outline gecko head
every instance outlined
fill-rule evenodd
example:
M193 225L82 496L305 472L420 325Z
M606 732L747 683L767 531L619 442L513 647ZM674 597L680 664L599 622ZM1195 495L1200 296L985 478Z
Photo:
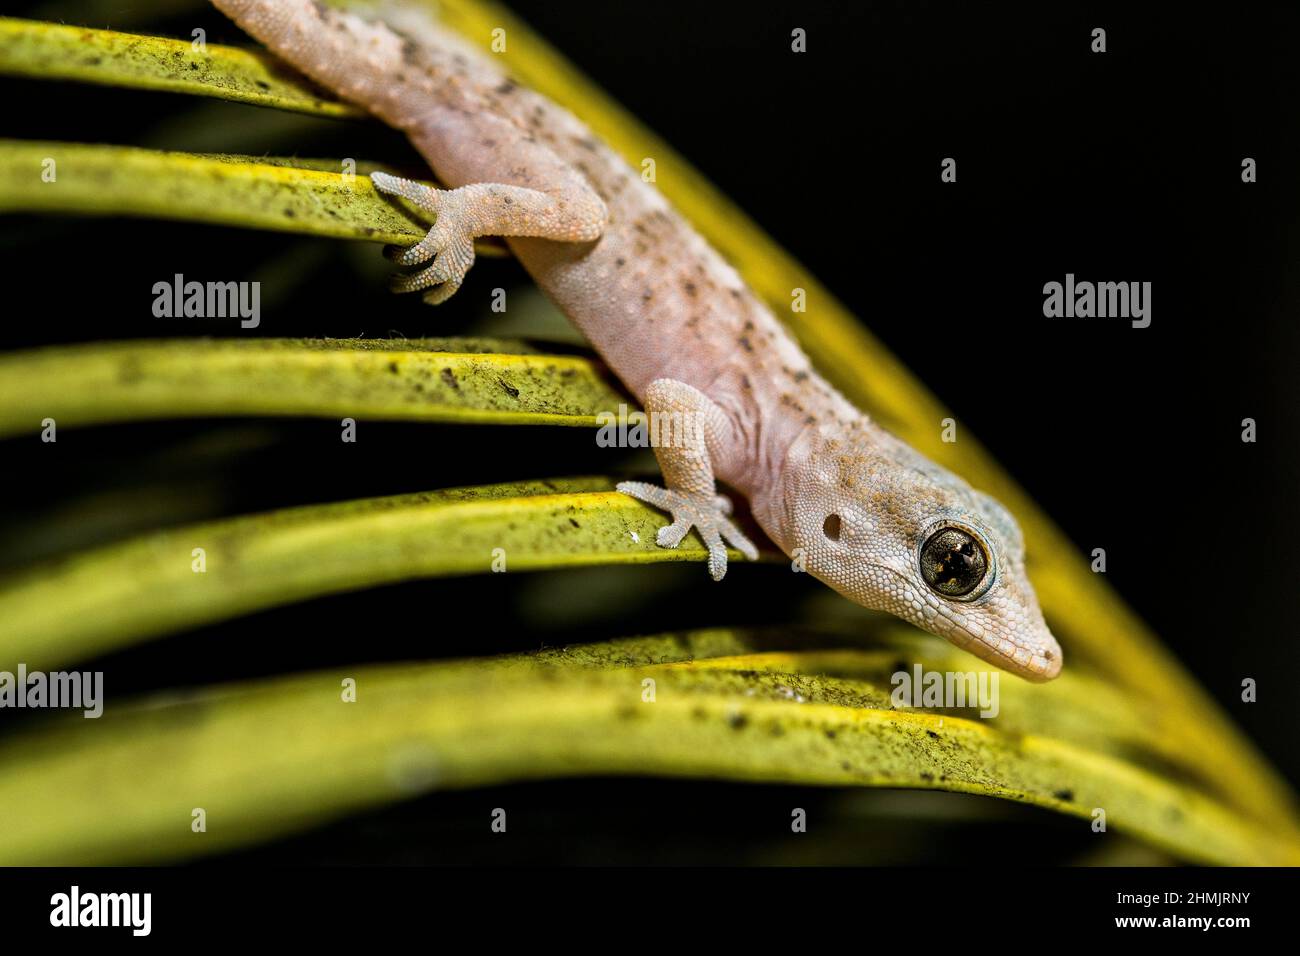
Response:
M1061 649L1047 626L1025 571L1023 538L1015 520L1001 504L891 436L873 430L806 434L813 447L796 456L797 465L786 473L784 492L788 545L801 549L806 570L857 604L893 614L1027 680L1047 681L1059 674L1063 660Z

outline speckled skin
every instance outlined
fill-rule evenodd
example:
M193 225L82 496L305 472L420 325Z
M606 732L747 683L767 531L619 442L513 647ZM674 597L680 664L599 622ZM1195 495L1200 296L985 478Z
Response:
M404 264L433 263L395 286L402 291L433 287L425 298L436 303L454 292L473 260L472 237L502 234L536 282L579 328L651 414L678 412L702 425L687 447L656 447L668 488L626 482L621 489L673 513L658 542L672 548L695 526L710 549L710 572L719 579L726 571L725 540L752 558L755 549L727 519L727 501L714 493L715 476L748 496L756 521L797 564L857 603L893 613L1029 680L1047 680L1059 673L1063 660L1025 574L1020 530L1004 508L874 425L816 373L793 339L732 268L671 208L663 196L567 111L506 78L491 59L425 16L394 8L382 12L387 24L366 22L309 0L212 0L251 34L319 82L406 132L450 191L437 191L391 177L373 176L376 186L438 214L428 238L398 257ZM917 559L923 543L936 526L968 531L988 555L989 570L976 590L963 599L945 598L926 584Z

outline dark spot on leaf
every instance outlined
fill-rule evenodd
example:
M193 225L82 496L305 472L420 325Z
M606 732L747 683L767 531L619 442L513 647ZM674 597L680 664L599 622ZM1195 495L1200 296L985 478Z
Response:
M132 384L142 380L143 373L138 360L134 358L127 358L120 363L118 370L118 379L121 384Z

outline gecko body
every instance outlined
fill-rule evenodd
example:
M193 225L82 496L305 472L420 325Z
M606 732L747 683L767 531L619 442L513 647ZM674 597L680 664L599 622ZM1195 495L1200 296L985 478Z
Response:
M422 291L434 305L455 292L473 261L474 236L503 235L531 277L577 326L653 418L689 423L672 442L655 444L666 487L627 481L618 488L673 515L657 543L673 548L695 527L709 548L709 571L718 580L726 573L727 542L752 559L757 551L729 519L730 501L715 493L716 478L746 495L759 526L806 570L858 604L891 612L1029 680L1047 680L1057 675L1063 661L1024 572L1022 535L1004 507L878 427L819 376L792 337L737 273L651 186L570 112L507 78L493 61L437 22L408 8L388 7L376 22L308 0L213 0L214 4L296 68L405 133L449 190L378 174L371 177L378 189L405 199L436 217L427 238L396 255L398 263L421 268L394 281L396 291Z

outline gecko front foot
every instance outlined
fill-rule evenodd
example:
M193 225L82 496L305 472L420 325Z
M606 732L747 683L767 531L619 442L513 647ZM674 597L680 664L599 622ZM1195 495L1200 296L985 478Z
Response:
M696 528L709 551L708 568L711 577L716 581L721 580L726 572L728 559L725 542L730 544L751 560L758 560L758 548L730 521L731 505L729 498L718 495L706 496L689 494L641 482L620 482L616 487L618 491L670 513L673 519L672 523L660 528L656 539L659 547L676 548L692 527Z
M427 304L436 305L446 300L458 290L474 260L473 235L466 226L455 190L439 190L417 182L377 172L370 177L376 188L382 192L405 199L436 218L425 238L411 246L395 250L390 257L400 265L414 265L434 259L429 266L414 273L395 276L389 286L394 292L403 293L433 288L422 297Z

